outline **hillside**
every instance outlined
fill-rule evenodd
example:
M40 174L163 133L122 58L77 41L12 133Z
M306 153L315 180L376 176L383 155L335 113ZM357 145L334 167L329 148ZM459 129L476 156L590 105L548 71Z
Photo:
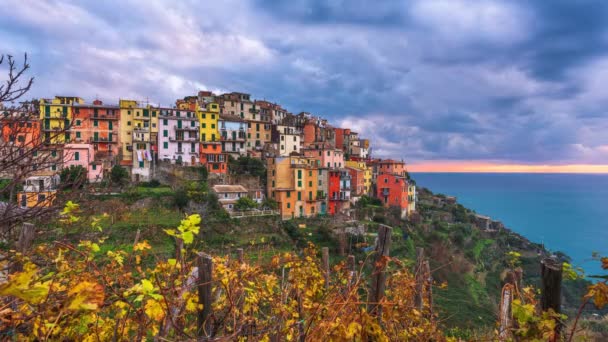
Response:
M39 241L92 239L106 237L104 247L108 250L130 250L139 231L138 239L150 241L155 258L172 257L175 253L175 244L172 238L163 233L163 229L175 228L186 213L200 213L203 219L199 239L195 240L195 248L219 255L231 254L238 248L244 248L247 260L264 264L279 252L299 251L310 243L330 249L330 262L334 264L344 259L339 254L342 248L346 254L354 254L357 260L366 260L366 246L373 246L378 223L384 223L393 227L392 256L413 267L416 247L423 247L431 263L432 275L435 282L434 301L442 325L452 334L464 337L494 329L503 274L509 263L508 253L513 251L521 254L520 260L525 284L539 285L540 257L550 253L539 245L505 228L487 231L479 228L474 212L441 195L435 195L425 189L419 189L418 214L405 221L399 219L398 214L364 200L357 205L356 218L323 217L282 221L275 217L239 219L231 219L219 206L215 197L208 193L205 182L190 181L177 190L164 186L136 187L119 194L82 197L79 201L84 218L106 214L101 223L103 231L99 232L91 229L89 220L83 220L66 228L57 229L58 222L49 221ZM583 296L587 283L582 280L565 280L564 289L566 314L570 314ZM179 201L185 196L187 204L179 210ZM566 262L567 256L559 254Z

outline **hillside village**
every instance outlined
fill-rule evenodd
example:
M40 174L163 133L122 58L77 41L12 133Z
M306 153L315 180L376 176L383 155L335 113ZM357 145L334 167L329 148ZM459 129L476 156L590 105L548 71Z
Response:
M276 202L276 209L283 219L324 215L351 215L351 206L363 196L375 197L386 207L398 208L402 219L416 211L416 187L409 179L403 160L372 158L371 141L348 128L333 127L326 119L304 112L292 114L278 104L263 100L253 100L249 94L235 92L218 95L208 91L199 91L197 95L177 100L173 107L161 107L132 100L120 99L117 104L106 104L99 100L87 103L82 98L61 96L33 101L18 110L1 110L2 140L23 155L29 150L35 150L30 157L33 170L24 174L23 187L16 197L20 208L44 207L52 204L59 182L59 172L64 168L80 166L86 170L89 183L101 183L116 166L124 168L134 183L147 182L157 179L159 167L169 165L173 167L204 167L216 183L213 188L226 211L233 212L238 198L249 197L260 205L267 198ZM266 167L267 179L258 179L257 183L240 184L233 178L227 177L229 161L242 157L260 159ZM3 178L19 174L11 172Z

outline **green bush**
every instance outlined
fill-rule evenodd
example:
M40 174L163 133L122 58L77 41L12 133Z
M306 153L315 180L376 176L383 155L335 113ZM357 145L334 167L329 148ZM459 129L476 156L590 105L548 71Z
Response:
M111 182L118 185L123 185L127 182L129 178L129 174L127 170L119 165L114 165L111 170L110 175Z
M246 197L240 197L237 201L235 205L235 209L237 210L244 211L253 209L257 208L257 204L254 200L249 197L245 196Z
M87 170L83 166L79 165L72 165L69 167L63 168L60 173L60 180L63 187L71 187L82 188L85 183L86 183L87 179Z

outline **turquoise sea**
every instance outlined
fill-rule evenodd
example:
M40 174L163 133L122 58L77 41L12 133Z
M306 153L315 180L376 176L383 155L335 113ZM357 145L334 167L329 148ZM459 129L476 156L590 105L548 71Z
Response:
M570 174L458 173L411 173L418 185L428 188L435 193L457 196L458 202L469 208L503 222L505 226L535 242L544 243L547 248L553 251L561 251L572 257L573 264L581 267L589 274L601 274L598 262L590 260L594 251L608 257L608 175Z

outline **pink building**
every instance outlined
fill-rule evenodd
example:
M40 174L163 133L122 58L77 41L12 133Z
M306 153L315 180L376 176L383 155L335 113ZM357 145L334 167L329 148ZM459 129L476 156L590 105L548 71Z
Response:
M199 158L199 121L194 111L166 108L160 110L159 120L158 143L158 158L161 160L186 165L198 165L200 161Z
M333 148L330 144L326 143L314 143L309 145L309 147L300 150L307 157L313 158L320 161L320 166L330 168L343 168L345 164L344 161L344 153L341 149Z
M65 144L63 151L63 167L69 168L72 165L79 165L87 170L87 177L89 182L100 182L103 178L103 169L101 161L95 161L94 158L95 151L93 145L89 144Z

